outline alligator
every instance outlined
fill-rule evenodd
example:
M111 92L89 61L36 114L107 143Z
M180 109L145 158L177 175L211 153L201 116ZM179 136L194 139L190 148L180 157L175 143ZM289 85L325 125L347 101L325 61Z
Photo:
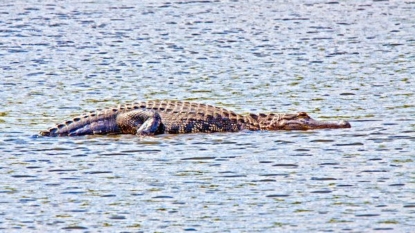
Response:
M253 131L262 130L301 130L324 129L351 128L350 123L344 120L337 122L318 121L309 117L307 113L303 112L292 114L277 113L243 114L237 114L227 109L210 105L204 104L171 100L152 100L154 101L139 102L122 105L112 108L102 109L98 109L71 119L39 133L42 136L76 136L98 134L134 134L140 136L146 136L162 134L199 133L226 132L235 132L243 130L249 130Z

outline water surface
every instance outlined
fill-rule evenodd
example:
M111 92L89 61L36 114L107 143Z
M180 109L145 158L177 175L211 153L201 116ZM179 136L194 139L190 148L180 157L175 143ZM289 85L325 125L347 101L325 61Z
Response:
M411 232L415 227L415 175L414 171L415 111L414 99L415 3L408 1L298 1L294 3L261 0L257 1L110 1L47 2L21 1L0 3L0 149L2 156L0 167L0 228L6 231L43 231L174 232L189 231L212 232ZM141 139L131 135L54 138L33 137L37 132L83 112L136 100L147 99L179 99L218 105L242 113L307 111L313 118L327 120L350 120L352 129L307 131L251 132L183 135L165 135Z

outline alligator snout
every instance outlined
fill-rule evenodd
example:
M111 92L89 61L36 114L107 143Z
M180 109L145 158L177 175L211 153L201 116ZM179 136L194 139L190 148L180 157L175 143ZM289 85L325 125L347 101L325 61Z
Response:
M342 128L351 128L351 125L348 121L342 120L338 122L338 125Z

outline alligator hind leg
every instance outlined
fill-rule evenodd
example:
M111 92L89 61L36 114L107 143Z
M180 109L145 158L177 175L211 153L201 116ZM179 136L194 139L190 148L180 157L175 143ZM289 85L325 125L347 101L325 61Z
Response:
M116 120L117 124L120 128L122 133L126 133L140 135L145 136L149 135L153 135L157 133L162 125L161 122L161 118L159 114L155 111L150 109L136 109L138 110L131 111L124 113L119 114Z

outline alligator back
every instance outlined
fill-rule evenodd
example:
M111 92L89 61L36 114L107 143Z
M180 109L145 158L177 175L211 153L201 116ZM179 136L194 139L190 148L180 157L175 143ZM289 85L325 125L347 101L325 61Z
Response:
M164 100L166 101L151 101L136 103L131 106L137 106L141 108L152 109L156 111L160 114L164 128L164 133L176 134L179 133L194 133L201 132L205 133L216 132L235 132L247 127L246 122L250 120L245 116L237 114L232 111L223 108L205 104L177 101ZM254 122L256 120L250 119Z

